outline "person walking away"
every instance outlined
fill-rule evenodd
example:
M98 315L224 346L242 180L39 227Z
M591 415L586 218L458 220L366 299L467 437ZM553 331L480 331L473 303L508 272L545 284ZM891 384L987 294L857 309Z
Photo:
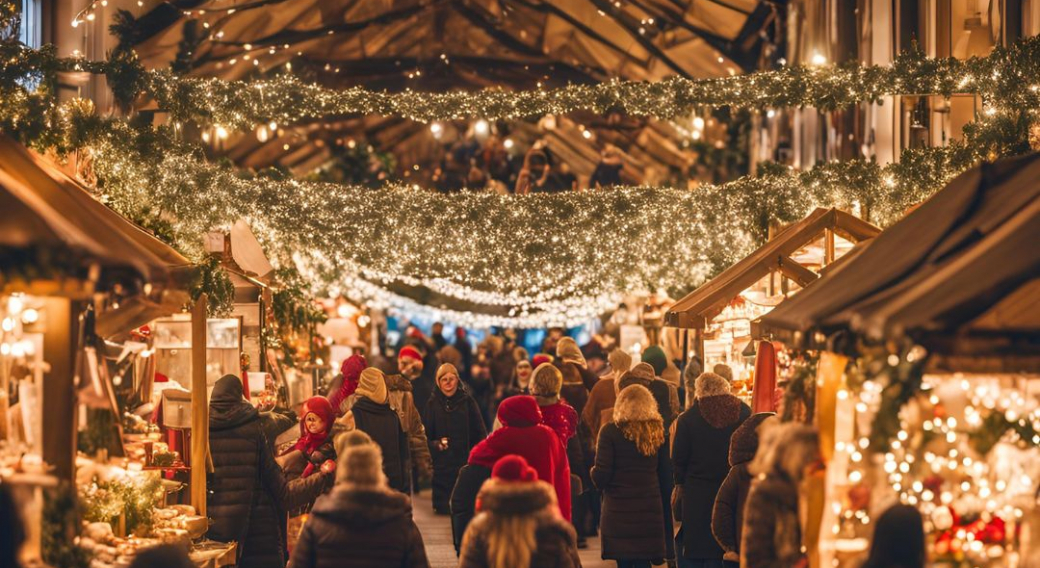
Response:
M546 154L540 150L532 148L525 156L523 166L517 178L514 193L518 195L545 191L550 181L550 168Z
M619 568L648 568L653 564L660 564L667 556L666 512L662 497L670 492L667 463L668 457L663 422L651 393L642 385L632 385L621 390L613 410L613 422L604 426L598 441L595 465L592 470L592 479L603 494L601 525L602 558L616 560Z
M746 504L741 545L741 567L746 568L808 568L808 558L804 555L799 510L799 490L808 470L820 461L818 434L814 428L798 423L784 423L765 432L757 453L748 470L755 477Z
M474 447L470 454L469 463L492 468L497 461L505 455L514 454L521 456L538 472L538 478L552 485L557 495L558 506L564 519L571 520L570 494L570 473L565 448L556 433L542 422L542 415L534 396L514 396L505 400L499 407L497 416L502 426Z
M569 337L563 337L556 343L555 351L559 366L565 377L565 382L579 382L585 387L586 392L591 390L599 380L599 376L588 370L588 365L584 355L574 339ZM581 410L575 405L576 410ZM568 379L569 374L572 378Z
M373 366L362 371L356 393L356 400L352 408L340 421L349 429L355 428L368 434L380 448L382 453L382 466L390 487L403 493L409 493L411 488L410 478L411 474L410 453L407 435L397 414L391 407L388 401L389 395L384 374Z
M577 412L565 401L561 400L560 395L563 379L559 370L550 363L541 364L534 372L531 381L531 393L537 401L542 414L542 423L551 428L556 434L566 449L567 459L570 470L572 520L577 531L579 548L585 548L586 532L584 525L586 511L582 497L584 489L591 486L591 480L588 476L582 445L577 436L579 422Z
M413 388L424 385L425 381L422 376L424 366L422 354L415 348L405 345L398 354L398 363L401 374L386 376L389 405L395 410L408 437L411 464L415 468L418 479L428 481L432 475L432 462L424 425L413 394ZM424 390L415 394L426 398L420 402L424 408L432 393Z
M621 153L617 148L612 145L607 145L601 154L601 158L590 177L589 186L591 190L593 188L598 189L611 186L621 185L621 171L623 168L623 162Z
M368 367L368 363L363 355L355 353L341 363L341 374L334 379L329 391L329 401L336 413L337 417L342 417L350 408L354 401L353 395L357 388L361 372Z
M426 427L433 463L432 498L435 513L441 515L450 514L449 501L460 469L466 464L471 449L487 435L482 416L475 400L461 387L458 370L449 362L438 367L436 378L438 389L428 401L426 411Z
M287 560L286 524L288 511L309 506L333 479L327 472L334 470L334 462L322 466L318 474L289 483L275 461L272 449L261 426L260 414L243 396L243 383L236 375L226 375L216 382L210 399L209 438L214 470L208 485L207 508L211 523L206 537L221 542L237 542L238 565L254 568L283 568Z
M581 564L576 545L576 537L573 527L560 516L555 492L550 484L540 480L538 474L522 456L505 455L494 464L491 478L483 485L478 496L479 512L465 532L461 549L459 568L580 568Z
M869 554L867 559L861 568L924 568L926 560L925 537L921 513L915 507L903 504L896 504L885 510L877 521Z
M443 335L444 326L442 322L434 322L431 327L431 333L430 337L433 343L434 350L438 351L447 345L447 340Z
M597 440L600 429L604 422L602 418L605 410L613 408L616 398L616 381L631 368L631 356L622 349L614 349L608 356L610 371L599 379L591 391L587 402L582 414L582 419L589 429L593 441Z
M660 346L654 345L647 348L643 353L641 362L649 365L652 369L655 381L650 388L659 404L667 431L671 425L682 409L678 394L678 385L663 379L662 375L667 371L668 365L667 357L663 350Z
M381 568L386 567L429 568L422 536L412 517L412 506L409 497L389 488L382 472L381 451L376 444L362 444L346 448L338 462L335 486L331 492L318 500L303 528L292 556L291 568Z
M672 498L680 503L676 508L681 511L682 529L676 538L679 566L693 568L722 568L724 553L712 534L712 515L717 494L722 483L729 471L728 454L732 434L750 415L750 408L730 393L730 383L714 373L704 373L697 380L695 387L696 402L678 418L673 449L675 492Z
M712 514L712 533L724 553L723 560L727 568L739 568L740 547L745 505L752 480L748 465L757 453L761 431L770 427L769 423L778 420L773 413L758 413L752 415L736 430L731 438L729 450L729 458L730 469L718 492Z

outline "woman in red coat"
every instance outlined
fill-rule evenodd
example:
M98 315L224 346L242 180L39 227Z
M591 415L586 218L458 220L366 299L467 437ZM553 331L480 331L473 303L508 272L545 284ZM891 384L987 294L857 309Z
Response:
M567 521L571 519L570 474L565 447L552 429L542 424L542 415L534 396L516 396L505 399L499 406L497 416L502 426L474 447L470 454L468 463L492 468L501 457L511 454L522 456L537 471L539 479L553 485L561 514Z

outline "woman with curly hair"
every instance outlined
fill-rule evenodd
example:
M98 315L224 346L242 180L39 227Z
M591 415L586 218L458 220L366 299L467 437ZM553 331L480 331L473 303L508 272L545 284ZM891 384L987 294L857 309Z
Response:
M613 411L613 422L604 425L599 436L595 464L591 473L593 481L603 494L601 524L602 558L616 560L619 568L648 568L663 561L667 555L665 514L663 498L671 489L667 464L668 456L663 421L652 393L642 385L634 384L623 388L618 395Z

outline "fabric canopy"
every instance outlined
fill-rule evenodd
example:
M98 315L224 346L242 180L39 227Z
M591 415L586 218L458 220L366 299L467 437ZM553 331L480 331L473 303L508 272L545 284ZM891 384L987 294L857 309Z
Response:
M975 333L1014 335L1040 333L1040 287L1036 282L1040 275L1040 155L1035 154L981 166L965 173L883 233L859 253L813 285L760 319L765 328L800 332L819 331L826 333L846 329L877 339L907 332L921 338L958 334L962 337Z

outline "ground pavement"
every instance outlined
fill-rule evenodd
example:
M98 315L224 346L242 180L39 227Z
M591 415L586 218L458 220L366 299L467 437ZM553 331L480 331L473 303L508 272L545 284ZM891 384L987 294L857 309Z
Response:
M426 490L413 497L414 518L422 534L428 558L432 568L457 568L457 559L453 544L449 516L437 516L433 514L430 490ZM583 568L614 568L617 564L600 559L599 538L591 538L587 549L579 551Z

